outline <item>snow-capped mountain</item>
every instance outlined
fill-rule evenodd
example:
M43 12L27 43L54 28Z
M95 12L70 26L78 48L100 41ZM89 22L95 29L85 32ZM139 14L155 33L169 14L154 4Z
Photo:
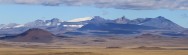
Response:
M35 20L35 21L27 23L23 26L28 27L36 27L45 26L45 24L46 24L44 20Z
M54 18L50 20L36 20L32 22L27 23L23 26L28 27L47 27L48 26L49 27L54 26L58 26L64 21L61 21L61 20L57 18Z
M25 26L21 24L11 23L9 24L2 24L0 25L0 29L4 29L13 28L17 28Z
M83 17L85 18L80 18L74 19L70 21L67 21L67 22L60 20L62 19L54 18L50 20L40 20L40 19L30 22L29 22L25 24L18 24L14 23L8 24L2 24L0 25L0 29L4 29L15 28L23 27L30 28L46 28L50 27L51 29L51 27L55 28L59 27L58 28L62 27L61 28L65 27L74 28L80 28L86 24L88 23L83 21L88 21L94 18L92 17Z
M24 27L24 25L23 24L19 24L13 27L16 28Z
M93 19L93 17L86 17L82 18L77 18L66 22L78 22L87 21Z
M131 24L135 25L146 26L151 27L164 29L171 30L179 30L184 28L180 26L173 22L169 20L164 17L160 16L155 18L140 18L132 20L130 20L126 18L124 17L126 16L124 16L120 18L118 18L114 20L109 20L99 16L95 16L93 17L88 17L75 19L68 21L62 21L61 19L55 18L54 18L50 20L35 20L35 21L24 24L18 24L14 23L8 24L2 24L0 25L0 29L18 28L35 28L50 29L54 29L58 30L66 28L70 29L73 28L75 29L82 28L82 27L88 25L86 24L90 24L91 26L91 24L98 25L98 26L108 24L106 23L111 23L115 26L119 24L125 25L123 24ZM109 28L111 27L107 27L105 28ZM102 27L103 27L105 26L100 26Z
M108 29L111 30L113 29L113 27L119 26L120 27L116 29L121 29L119 28L124 27L123 29L127 27L132 28L136 28L136 26L125 26L125 24L138 25L141 27L139 28L143 28L141 26L146 26L144 28L151 27L162 30L163 30L178 31L176 30L180 31L184 29L184 28L175 23L170 20L166 19L165 17L159 16L155 18L140 18L132 20L127 19L123 16L122 18L118 18L114 20L108 20L103 18L99 16L95 16L92 20L88 21L88 24L83 26L81 29L90 29L92 28L98 30L100 28L104 28L104 29L108 28L112 28L112 29ZM108 24L113 24L113 26L108 26ZM122 26L120 25L118 24L122 24ZM93 27L96 26L98 27ZM109 27L106 27L107 26Z
M57 18L54 18L50 20L46 20L45 23L46 26L59 26L63 21Z
M111 23L112 21L113 20L109 20L99 16L94 16L93 19L92 19L88 21L85 22L92 24L90 23L94 24L98 24Z

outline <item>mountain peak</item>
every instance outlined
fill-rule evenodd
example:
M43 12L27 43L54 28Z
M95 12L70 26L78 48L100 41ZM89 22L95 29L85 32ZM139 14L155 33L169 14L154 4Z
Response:
M39 24L44 24L45 23L44 20L43 20L37 19L39 20L35 20L34 23L38 24L41 23Z
M44 20L37 19L37 20L34 21L36 22L44 22Z
M60 20L57 18L52 18L52 20Z
M126 20L130 20L128 19L124 16L123 16L120 18L117 19Z
M123 17L115 19L115 23L122 24L126 24L131 20L127 19L124 15Z
M89 20L88 23L97 24L102 24L111 22L111 20L107 20L99 16L94 16L92 20L91 18L90 22Z
M159 18L166 19L166 18L162 16L159 16L155 18Z
M103 20L105 19L99 16L94 16L93 19L96 20Z
M51 26L57 26L61 24L59 23L63 22L61 20L57 18L54 18L50 20L46 20L45 22L46 24L44 25Z
M57 18L53 18L52 20L51 18L51 21L62 22L61 20Z
M44 20L37 19L39 20L36 20L32 22L26 23L25 26L28 27L35 27L44 26L45 23Z
M170 20L162 16L159 16L155 18L155 19L167 21L171 21Z
M146 18L144 22L141 23L142 25L155 27L164 29L173 30L180 30L184 28L180 26L168 19L162 16L159 16L155 18Z
M123 19L126 19L126 17L124 16L120 17Z
M160 20L162 22L170 22L174 23L172 21L162 16L157 16L159 17L154 18L154 20Z

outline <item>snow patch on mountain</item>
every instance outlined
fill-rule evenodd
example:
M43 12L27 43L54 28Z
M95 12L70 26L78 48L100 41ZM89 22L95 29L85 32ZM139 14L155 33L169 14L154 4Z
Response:
M78 18L68 21L69 22L79 22L91 20L93 17L85 17L83 18Z
M24 27L24 25L20 24L16 26L14 26L15 28Z
M62 25L65 27L69 27L80 28L84 26L85 25Z
M0 25L0 29L4 29L13 28L17 28L25 26L21 24L11 23L9 24L2 24Z

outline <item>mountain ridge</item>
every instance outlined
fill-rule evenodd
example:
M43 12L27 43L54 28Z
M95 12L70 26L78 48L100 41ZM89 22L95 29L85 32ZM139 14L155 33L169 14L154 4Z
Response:
M128 25L132 25L134 26L128 28L132 28L136 28L135 27L134 25L138 26L142 26L150 28L151 27L152 27L162 30L176 31L180 31L184 30L184 28L173 22L164 17L160 16L153 18L139 18L131 20L130 20L124 16L113 20L102 18L104 17L97 16L93 16L91 20L87 20L78 22L72 22L62 21L61 19L55 18L54 18L50 20L41 20L39 19L32 22L31 22L24 24L19 24L13 23L16 25L10 25L10 28L6 28L5 29L6 25L0 25L0 28L5 30L2 31L0 29L0 32L6 31L7 29L11 29L10 30L6 32L11 32L12 29L12 31L16 29L24 30L19 28L24 28L26 30L32 28L39 28L47 30L53 32L58 33L64 31L62 32L67 31L77 31L77 30L85 28L87 29L89 28L84 27L92 24L94 24L94 26L98 25L98 27L104 28L112 28L112 26L110 26L108 27L109 23L113 24L113 25L118 27L119 28L123 27L125 29L128 27L125 27L124 26ZM137 29L142 29L141 27ZM108 24L107 25L107 26L104 25ZM93 26L92 28L94 28Z

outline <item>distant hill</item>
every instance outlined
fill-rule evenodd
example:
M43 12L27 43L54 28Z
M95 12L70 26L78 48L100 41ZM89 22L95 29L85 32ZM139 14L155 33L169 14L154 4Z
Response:
M3 37L1 39L10 41L23 42L44 42L42 43L50 42L54 39L52 38L55 38L55 35L49 32L42 29L34 28L33 29L29 29L29 30L25 32L15 36L11 36Z
M165 38L163 36L151 34L143 34L139 36L134 37L136 38L149 39L158 39Z

